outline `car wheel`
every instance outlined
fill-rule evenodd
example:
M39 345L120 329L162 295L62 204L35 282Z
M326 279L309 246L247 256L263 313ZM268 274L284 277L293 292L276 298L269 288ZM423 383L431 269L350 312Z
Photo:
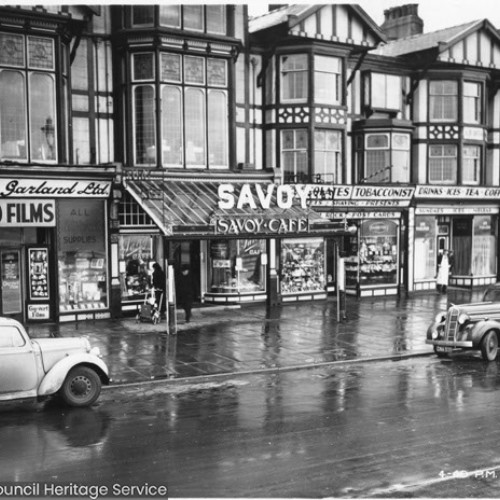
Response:
M77 407L88 406L94 403L97 399L101 391L102 384L99 375L91 368L84 366L79 366L72 369L67 376L60 390L61 398L69 405Z
M481 350L482 356L485 361L493 361L496 359L498 350L498 339L497 335L495 331L490 331L486 333L481 342Z
M439 351L437 346L434 346L434 351L436 355L440 358L444 358L448 357L448 353L440 350Z

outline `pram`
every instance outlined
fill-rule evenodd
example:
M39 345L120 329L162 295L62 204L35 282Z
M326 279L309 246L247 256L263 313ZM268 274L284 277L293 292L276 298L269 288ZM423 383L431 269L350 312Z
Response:
M163 298L163 290L155 290L154 288L150 290L149 296L147 292L143 305L142 303L138 308L138 312L136 318L137 322L148 321L152 322L154 324L159 324L161 317L160 308ZM160 292L158 304L156 301L156 292Z

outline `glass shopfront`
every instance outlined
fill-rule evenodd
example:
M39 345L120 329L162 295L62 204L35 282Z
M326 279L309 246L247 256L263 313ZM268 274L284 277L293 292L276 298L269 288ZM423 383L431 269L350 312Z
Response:
M434 217L422 216L415 216L415 248L414 257L415 255L414 266L415 280L425 280L434 279L436 275L437 263L437 249L436 251L437 241L436 220Z
M58 252L60 313L71 311L84 311L108 308L108 288L105 215L105 202L101 200L83 199L72 199L58 201L58 218L59 222L58 239Z
M216 240L209 242L209 264L208 289L210 293L253 293L266 291L266 278L265 267L267 263L266 246L264 239L242 239L240 240Z
M325 249L325 242L324 238L298 238L296 239L283 239L281 242L281 251L280 274L281 293L284 295L304 292L325 291L326 282Z

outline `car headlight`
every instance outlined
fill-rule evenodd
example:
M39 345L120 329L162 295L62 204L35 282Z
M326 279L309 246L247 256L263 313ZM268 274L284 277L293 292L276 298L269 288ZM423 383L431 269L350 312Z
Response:
M435 340L439 337L438 331L437 330L433 330L431 334L432 339Z
M441 323L445 321L446 317L446 314L444 312L440 312L436 315L435 320L436 323Z
M458 317L458 319L457 320L460 325L462 325L470 320L470 317L465 313L461 313Z

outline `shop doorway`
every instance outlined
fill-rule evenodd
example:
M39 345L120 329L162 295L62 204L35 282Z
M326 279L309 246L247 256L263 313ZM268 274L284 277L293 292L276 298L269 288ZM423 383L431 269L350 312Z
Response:
M198 303L201 301L200 294L200 279L201 275L200 262L200 241L176 241L172 242L169 242L168 257L169 265L174 265L174 272L177 279L183 268L185 266L189 267L194 284L195 289L194 293L195 297L195 302Z

